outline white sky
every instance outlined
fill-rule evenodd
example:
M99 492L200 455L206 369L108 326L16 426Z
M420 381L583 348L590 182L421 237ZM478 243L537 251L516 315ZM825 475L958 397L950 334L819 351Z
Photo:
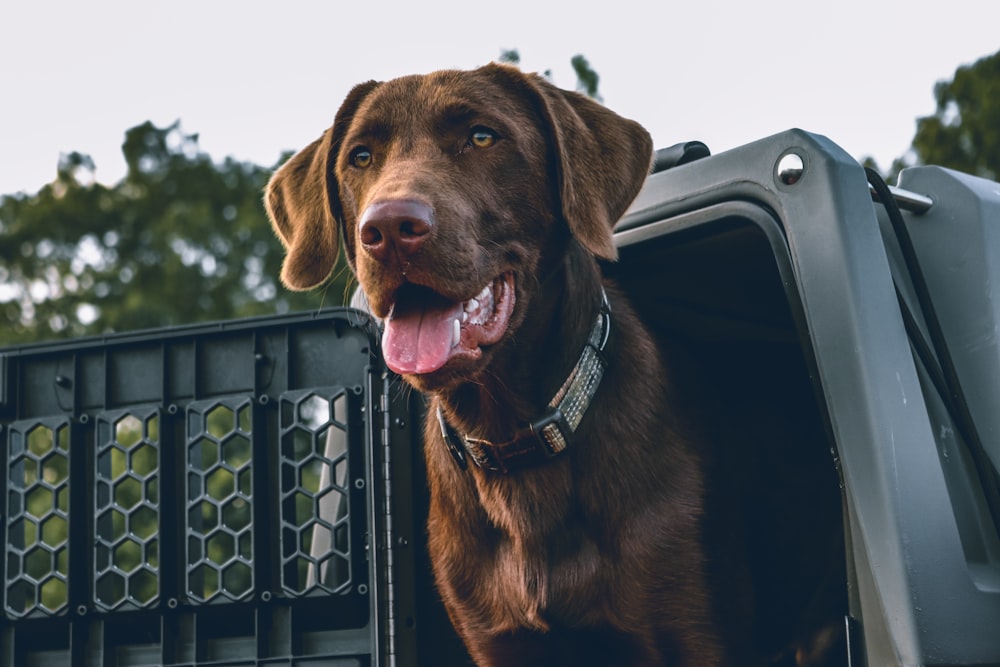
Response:
M608 106L647 125L658 147L693 139L703 140L716 153L795 126L826 135L858 158L872 154L883 168L909 148L917 117L934 113L933 85L952 76L957 67L1000 50L1000 3L995 0L794 2L697 0L669 1L560 2L509 0L486 4L457 0L396 1L242 0L13 0L0 6L0 193L33 192L54 178L59 154L76 150L94 157L99 181L112 184L125 173L120 147L126 129L149 120L162 127L180 118L183 131L200 134L200 147L218 161L228 155L271 167L284 150L301 148L323 131L353 83L448 67L471 68L498 57L502 49L519 49L524 70L552 70L557 85L575 86L569 58L582 52L601 76L600 90Z

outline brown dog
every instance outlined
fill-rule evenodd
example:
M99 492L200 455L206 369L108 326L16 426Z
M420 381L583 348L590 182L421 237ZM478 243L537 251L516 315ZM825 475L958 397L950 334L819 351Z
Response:
M286 163L273 177L266 196L267 209L287 252L281 279L292 289L308 289L325 281L337 260L339 236L374 314L385 321L382 350L387 365L431 398L425 445L431 497L429 543L437 583L454 625L478 665L716 665L728 660L713 620L701 537L703 471L699 454L678 415L661 354L623 296L602 280L598 259L614 259L612 228L642 186L651 164L651 139L643 128L584 97L507 66L491 65L469 72L447 71L359 85L350 92L329 131Z

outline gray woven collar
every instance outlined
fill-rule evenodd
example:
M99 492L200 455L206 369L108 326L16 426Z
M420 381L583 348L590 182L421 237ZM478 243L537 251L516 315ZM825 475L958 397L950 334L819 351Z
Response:
M594 398L604 374L607 364L604 354L611 330L611 309L606 294L602 287L602 303L590 335L574 368L548 405L546 412L541 418L518 430L510 440L502 443L461 435L448 423L438 406L437 417L443 438L453 456L462 468L466 467L466 455L480 468L500 473L544 462L566 450L572 442L576 429Z

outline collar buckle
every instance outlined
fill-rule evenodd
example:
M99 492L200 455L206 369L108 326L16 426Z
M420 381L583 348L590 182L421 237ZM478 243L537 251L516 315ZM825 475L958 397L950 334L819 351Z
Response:
M537 420L528 425L528 429L542 445L542 449L548 458L553 458L567 448L573 433L573 429L560 408L556 406L549 409L547 413Z
M467 466L465 455L469 456L478 467L507 475L513 467L521 467L530 463L537 463L554 458L569 446L574 430L559 407L552 407L542 417L519 430L509 442L497 444L488 440L467 436L461 437L448 426L439 408L439 419L445 424L443 432L450 451L463 470Z

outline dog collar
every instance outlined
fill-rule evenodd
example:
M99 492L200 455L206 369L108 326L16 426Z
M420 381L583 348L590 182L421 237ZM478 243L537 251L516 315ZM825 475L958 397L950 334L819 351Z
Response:
M594 398L607 366L604 352L611 331L611 311L607 296L602 287L602 300L598 315L580 357L566 380L550 402L544 415L516 432L510 440L500 443L460 434L447 422L439 406L436 411L441 434L450 452L462 469L467 468L466 455L480 468L505 474L514 469L547 461L566 450L572 442L576 429Z

